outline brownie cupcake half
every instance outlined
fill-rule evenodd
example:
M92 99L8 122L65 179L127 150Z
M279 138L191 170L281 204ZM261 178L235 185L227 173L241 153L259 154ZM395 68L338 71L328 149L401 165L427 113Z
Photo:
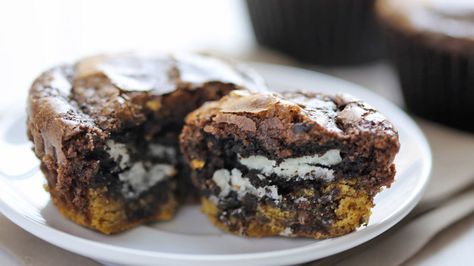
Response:
M374 203L374 196L385 186L390 186L394 179L395 169L393 161L399 149L398 133L386 118L370 106L347 95L334 96L312 93L256 93L244 91L233 91L219 101L207 103L188 116L180 138L181 150L193 170L193 178L202 195L203 210L216 225L235 234L258 237L275 235L326 238L346 234L367 223Z
M405 101L407 108L416 115L451 126L474 132L474 124L466 121L472 121L474 109L474 1L462 0L379 0L376 7L378 17L384 33L391 57L398 71Z
M145 56L134 54L122 54L111 56L101 56L84 59L75 64L56 67L42 74L34 83L30 91L28 101L28 136L34 144L34 150L41 163L41 169L47 178L47 186L53 201L61 213L75 222L107 234L119 232L147 221L172 219L179 201L183 201L195 192L189 178L189 171L181 156L178 146L178 137L186 115L206 101L218 99L233 90L244 88L257 89L263 86L260 78L251 71L240 65L223 62L211 57L188 54Z

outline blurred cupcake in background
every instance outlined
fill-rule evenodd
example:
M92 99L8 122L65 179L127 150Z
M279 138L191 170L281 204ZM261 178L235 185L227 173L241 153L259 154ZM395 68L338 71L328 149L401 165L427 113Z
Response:
M378 0L376 7L376 11L386 39L391 57L398 71L407 108L415 114L439 122L462 129L474 132L474 0Z
M374 15L373 9L375 0L247 0L247 5L257 41L262 45L288 54L300 60L321 65L348 65L368 62L379 58L382 54L382 46L379 40L379 34Z

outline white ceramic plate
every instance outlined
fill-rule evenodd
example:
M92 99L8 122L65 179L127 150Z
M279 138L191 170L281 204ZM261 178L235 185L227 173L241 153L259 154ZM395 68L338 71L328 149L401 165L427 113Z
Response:
M385 114L399 130L401 149L396 159L397 172L396 179L392 187L381 192L376 198L376 206L367 226L345 236L327 240L293 239L278 237L260 239L239 237L224 233L212 226L205 216L201 214L198 207L184 207L173 221L141 226L125 233L114 236L106 236L83 228L63 218L52 205L49 196L43 189L43 177L37 166L38 162L31 151L25 133L24 108L3 118L0 128L0 209L9 219L31 233L53 244L73 252L99 260L114 263L140 265L211 265L280 265L306 262L334 254L358 245L380 234L394 225L410 212L419 200L427 183L431 166L431 156L429 147L425 138L414 122L401 110L386 100L356 85L325 75L310 71L287 67L261 64L253 64L257 71L261 73L273 89L302 89L333 93L338 92L345 92L362 98Z

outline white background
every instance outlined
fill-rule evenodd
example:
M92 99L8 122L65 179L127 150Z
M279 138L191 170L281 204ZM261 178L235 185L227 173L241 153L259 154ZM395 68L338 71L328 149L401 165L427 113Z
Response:
M106 52L137 50L216 50L228 53L245 51L253 46L254 41L243 1L234 0L174 0L170 1L146 0L18 0L11 1L0 0L0 106L4 106L13 100L24 97L31 82L41 71L58 63L71 62L82 56Z

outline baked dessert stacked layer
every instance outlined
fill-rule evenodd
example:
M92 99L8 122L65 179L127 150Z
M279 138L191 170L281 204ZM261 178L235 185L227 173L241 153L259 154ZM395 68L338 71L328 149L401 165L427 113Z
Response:
M281 94L234 91L220 100L206 104L189 115L180 138L182 152L193 169L192 175L201 193L204 211L216 225L233 233L250 236L265 236L276 235L324 238L345 234L368 222L375 195L385 186L389 186L393 182L395 171L393 160L399 149L398 135L392 124L381 114L365 103L346 95L331 95L304 93L285 93Z
M28 98L28 135L34 144L34 150L41 162L41 168L47 179L47 186L54 202L60 212L77 223L108 234L122 231L140 223L153 220L166 220L172 218L179 202L193 196L195 192L189 178L189 172L181 157L178 145L178 137L186 115L206 101L216 100L235 89L256 89L263 86L260 78L251 71L239 65L224 62L211 57L188 54L153 56L124 54L113 56L100 56L85 59L74 65L66 65L54 68L42 74L33 84Z
M33 83L28 100L28 134L47 180L47 188L60 212L77 223L107 234L116 233L145 222L172 219L178 205L201 198L203 210L216 225L232 233L250 236L267 236L276 235L321 238L334 237L351 232L368 221L374 197L385 186L390 186L395 176L394 158L399 148L397 131L385 117L368 105L347 95L331 95L297 92L279 94L267 92L261 79L247 68L210 57L190 54L143 56L134 54L85 58L74 65L64 65L45 72Z

